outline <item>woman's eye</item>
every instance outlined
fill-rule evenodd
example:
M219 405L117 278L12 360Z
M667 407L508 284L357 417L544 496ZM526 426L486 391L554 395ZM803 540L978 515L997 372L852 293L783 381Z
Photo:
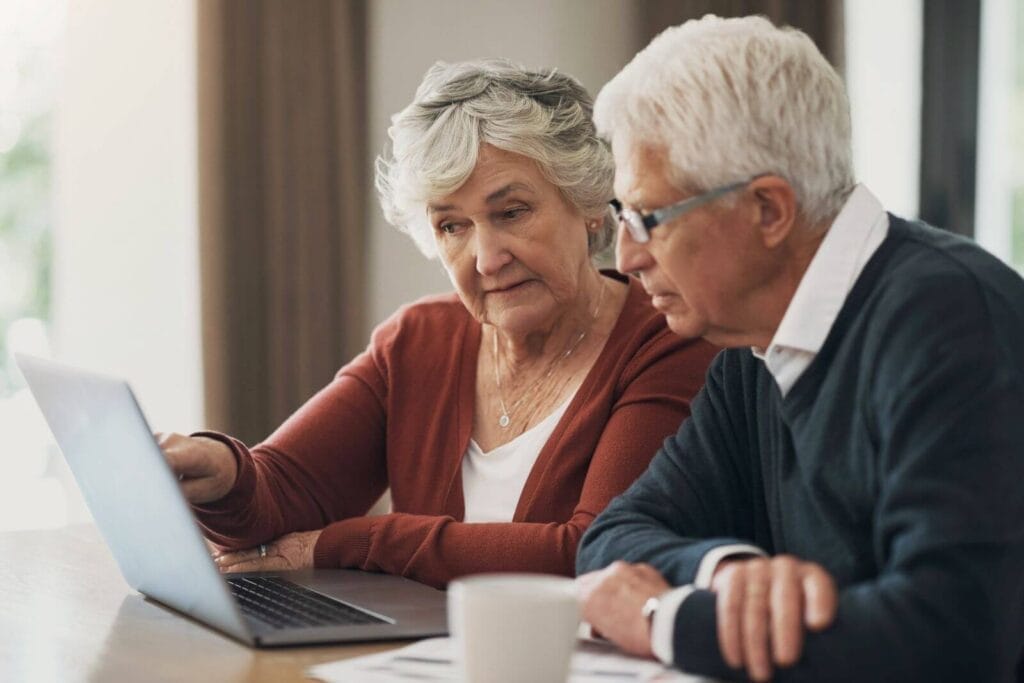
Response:
M438 225L438 230L445 234L455 234L460 231L460 226L456 223L446 222Z
M528 207L519 206L513 207L507 209L502 212L502 218L506 220L514 220L520 217L528 211Z

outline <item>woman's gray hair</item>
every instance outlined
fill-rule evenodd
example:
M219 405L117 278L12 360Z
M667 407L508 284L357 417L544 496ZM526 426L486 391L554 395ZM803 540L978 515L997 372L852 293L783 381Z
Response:
M638 145L665 150L671 177L666 179L681 191L700 191L762 173L778 174L793 186L803 218L815 226L835 216L854 186L849 105L843 82L806 34L791 28L778 28L762 17L724 19L709 15L663 31L600 91L595 107L596 128L616 147Z
M437 249L425 209L428 202L457 190L473 172L482 143L534 159L543 174L583 216L604 216L600 230L587 233L591 255L606 249L614 236L615 222L606 204L612 196L614 161L607 143L598 138L592 119L592 99L576 79L555 70L529 70L504 60L492 59L453 64L437 62L427 72L411 104L393 116L388 133L391 140L391 157L379 156L376 163L376 186L386 219L409 236L427 257L436 257Z

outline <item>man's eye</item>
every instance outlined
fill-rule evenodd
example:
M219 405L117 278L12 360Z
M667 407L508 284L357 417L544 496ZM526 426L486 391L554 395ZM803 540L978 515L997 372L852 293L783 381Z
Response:
M446 222L439 224L437 229L441 232L445 234L456 234L461 230L461 226L459 224L450 222Z

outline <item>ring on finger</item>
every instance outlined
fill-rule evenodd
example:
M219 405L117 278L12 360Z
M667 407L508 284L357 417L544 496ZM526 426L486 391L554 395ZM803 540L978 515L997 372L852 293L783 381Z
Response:
M267 555L267 548L266 544L259 544L258 549L260 559L261 558L265 558Z

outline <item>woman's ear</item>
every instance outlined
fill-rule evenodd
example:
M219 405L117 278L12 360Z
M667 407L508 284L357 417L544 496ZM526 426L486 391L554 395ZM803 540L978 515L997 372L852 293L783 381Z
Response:
M754 205L754 216L765 247L774 248L785 241L796 226L797 218L797 205L794 188L785 179L774 175L767 175L754 179L750 184L748 190L753 195Z

